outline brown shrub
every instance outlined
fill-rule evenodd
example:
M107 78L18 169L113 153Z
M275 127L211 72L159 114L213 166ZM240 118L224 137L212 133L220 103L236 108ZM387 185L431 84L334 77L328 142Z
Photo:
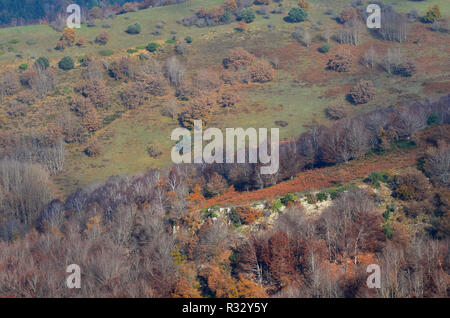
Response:
M159 158L162 154L162 152L157 145L151 144L150 143L147 147L147 151L148 155L152 158Z
M308 10L310 6L310 5L307 1L303 0L299 0L298 2L298 6L303 9L306 10Z
M124 89L121 93L120 96L123 103L126 108L132 109L136 108L139 106L144 102L145 98L145 91L144 86L140 83L131 83L126 85Z
M214 104L211 98L207 96L203 96L195 99L190 102L186 111L182 112L179 116L179 120L182 126L189 128L193 128L194 124L194 120L202 120L204 125L205 125L210 121L212 117L213 107Z
M237 10L237 5L236 0L225 0L223 6L226 11L233 12L236 10Z
M79 37L81 38L78 38L76 45L79 47L85 46L86 44L86 39L83 37Z
M233 107L236 103L238 103L240 99L238 95L232 92L225 92L221 94L220 94L217 100L218 105L225 108Z
M222 82L216 72L205 70L200 70L193 76L192 83L194 90L203 91L209 90L213 90L219 88L222 84Z
M96 36L95 41L97 43L101 45L106 45L109 40L110 36L108 32L103 30Z
M192 96L196 95L194 94L194 90L191 83L183 83L183 84L177 87L176 88L175 96L179 99L182 100L189 100ZM198 92L197 90L197 94L198 96Z
M109 101L109 94L108 90L106 86L102 80L91 80L89 81L84 81L80 82L75 86L75 90L81 93L85 97L89 98L96 108L102 108L107 106Z
M18 83L18 79L16 73L13 71L6 71L0 75L0 100L2 96L8 95L12 95L16 93L19 87Z
M358 10L355 8L351 7L347 7L342 10L342 11L339 18L341 23L345 23L352 20L358 19L359 15Z
M250 224L255 222L258 218L262 217L263 213L263 211L249 207L245 207L241 207L237 208L236 212L237 214L243 222L245 224Z
M70 103L71 108L76 114L80 116L84 116L90 109L94 108L94 106L90 101L89 99L82 97L75 97Z
M128 2L124 4L123 4L122 8L122 12L125 13L129 12L133 12L137 11L136 5L137 4L132 2Z
M66 43L63 41L59 41L56 43L55 50L64 50L66 47Z
M347 72L349 71L352 64L352 62L349 55L345 54L338 54L329 60L329 61L327 65L328 69L333 70L339 72Z
M238 47L233 49L232 49L228 52L228 56L223 60L223 64L225 68L235 70L239 70L239 69L247 67L251 65L255 59L254 55L248 52L243 48L242 47Z
M423 201L412 201L404 202L402 205L404 213L408 216L414 218L422 214L431 214L435 209L435 208L432 203L431 200L425 200Z
M28 90L25 90L16 95L16 100L19 102L27 105L31 105L35 102L36 98L32 91Z
M7 113L9 116L14 118L17 117L22 117L26 115L28 111L28 106L22 103L19 103L15 101L11 101L9 104L9 107Z
M238 84L239 83L249 83L250 81L250 74L246 69L242 69L238 71L233 71L227 70L223 72L221 78L225 84L231 85L233 86Z
M117 80L126 80L135 78L136 74L136 68L135 63L128 58L126 57L122 57L113 61L109 67L109 74L114 78Z
M398 64L393 66L393 74L400 75L406 77L410 77L416 74L417 70L416 65L411 61L406 61L406 62Z
M410 169L404 173L395 176L393 184L393 195L401 200L408 201L414 200L417 201L422 201L428 198L430 194L431 185L426 177L420 172L414 169Z
M82 75L83 79L88 80L102 80L103 76L103 67L101 63L97 60L92 59L89 55L83 58L81 65L82 66L87 68L82 71Z
M229 187L226 181L226 179L216 172L215 171L212 175L208 176L208 179L205 186L206 194L207 192L208 196L213 196L220 195L226 192L226 191Z
M376 90L372 81L368 81L362 80L356 84L351 90L350 93L350 97L353 103L356 104L364 104L368 102L372 99L373 99L376 93Z
M101 127L100 123L96 109L92 107L92 108L87 111L84 115L82 120L82 124L85 129L89 132L92 133L96 131Z
M177 42L174 48L175 52L180 55L184 55L187 54L188 50L188 44L183 40Z
M167 94L167 92L169 85L168 81L162 76L161 75L153 74L141 73L136 76L136 80L143 85L141 87L151 95L156 96L163 96Z
M3 158L4 155L10 154L16 149L18 144L19 144L20 139L17 133L9 130L0 130L0 154Z
M249 74L252 82L264 83L267 82L272 81L275 74L275 71L270 64L264 61L257 61L250 66L249 70Z
M89 157L95 157L99 155L102 151L102 148L100 144L95 140L91 142L90 142L84 151Z
M26 87L30 87L31 89L31 83L33 78L36 74L36 70L34 69L28 69L20 74L19 78L21 85L25 86Z
M344 107L336 105L330 105L326 110L326 114L330 119L337 120L344 118L348 115L347 114L344 108Z

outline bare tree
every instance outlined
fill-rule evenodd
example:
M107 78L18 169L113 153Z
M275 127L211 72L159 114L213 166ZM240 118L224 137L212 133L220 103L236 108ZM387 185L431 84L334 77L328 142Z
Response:
M188 43L187 45L186 41L182 40L177 43L174 48L176 53L183 56L188 53Z
M51 70L44 68L40 66L36 66L36 72L34 73L30 84L32 89L36 92L38 96L44 96L51 92L51 91L55 90L57 82L56 78Z
M167 77L170 83L176 87L180 86L184 83L185 79L185 74L186 70L184 65L181 64L177 58L173 56L173 57L169 58L169 59L166 64L166 71Z
M178 107L176 100L172 100L172 99L168 101L163 105L162 114L167 116L173 119L173 118L177 117Z
M450 146L446 143L440 143L438 147L430 149L426 152L425 161L425 167L426 171L431 177L431 179L436 181L445 186L448 186L450 183Z
M305 46L308 47L311 45L312 40L311 33L310 34L309 30L304 30L302 36L302 41Z
M405 42L407 40L407 36L409 27L409 23L407 17L394 11L393 7L388 7L382 12L383 22L381 28L379 32L384 40L401 42Z
M367 50L362 58L362 64L368 67L373 68L374 68L375 64L377 60L377 53L373 46L371 46L368 51Z
M48 173L40 166L36 164L27 163L6 159L0 160L0 183L3 194L0 198L0 210L2 215L9 217L13 217L26 225L30 225L37 217L44 205L50 201L51 195L49 189L46 185L48 182Z
M395 66L401 63L403 58L401 53L400 48L389 48L386 55L383 58L383 62L385 70L390 74L392 74L393 70L394 70Z
M333 32L331 27L327 24L326 26L325 24L324 30L322 36L324 40L328 43L329 43L333 35Z
M356 46L360 44L364 28L364 26L360 20L359 19L355 19L349 21L344 24L344 28L338 33L338 39L341 44L349 44L354 45Z

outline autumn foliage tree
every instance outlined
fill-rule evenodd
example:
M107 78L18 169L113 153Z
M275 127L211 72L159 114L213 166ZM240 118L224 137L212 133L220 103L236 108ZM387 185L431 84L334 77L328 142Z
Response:
M257 220L263 215L263 211L247 206L243 206L245 207L240 207L236 208L236 213L238 216L242 221L242 223L247 224L251 224L255 222Z
M65 28L64 29L62 35L60 38L59 42L57 43L56 48L57 49L61 50L67 47L70 47L74 45L76 41L76 33L75 29L74 29L67 27Z

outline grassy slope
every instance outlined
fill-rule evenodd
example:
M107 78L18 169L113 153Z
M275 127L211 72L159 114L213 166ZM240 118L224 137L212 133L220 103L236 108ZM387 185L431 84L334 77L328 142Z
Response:
M187 59L190 73L205 67L220 70L220 63L226 51L235 46L243 46L259 56L270 58L275 55L280 58L280 69L274 82L270 84L251 86L238 91L243 99L235 111L228 113L219 112L214 116L212 126L223 128L228 127L275 127L274 121L281 120L288 122L288 126L280 129L281 138L291 138L304 131L303 125L310 123L313 118L327 125L323 110L332 103L344 104L354 114L412 99L426 96L423 84L442 81L450 74L447 49L448 35L433 35L429 45L424 41L419 48L411 43L401 45L372 39L367 34L363 45L352 49L356 56L372 45L384 52L388 46L401 46L406 56L421 58L419 75L410 79L386 76L383 72L370 72L361 66L356 66L352 72L344 75L326 71L324 67L330 55L334 54L337 47L335 43L329 55L316 52L321 42L316 40L309 49L291 40L290 34L296 26L282 21L283 15L273 15L267 20L260 16L252 23L248 34L235 33L233 24L209 28L185 27L175 22L185 16L190 15L201 6L208 7L222 3L222 0L194 0L189 3L150 9L128 14L129 20L123 15L108 21L113 25L108 31L112 36L106 47L120 54L127 54L126 49L157 40L164 41L171 37L170 30L177 29L179 38L189 35L194 36L195 42ZM106 178L114 174L134 174L151 167L163 167L170 164L171 130L178 126L176 122L160 115L160 105L164 102L159 99L153 99L139 109L130 111L95 134L104 150L100 158L87 158L82 152L84 146L71 146L65 172L54 179L64 193L85 184ZM77 57L89 53L96 53L104 47L89 44L86 48L71 48L61 52L46 49L55 46L59 34L47 26L28 26L0 30L0 43L17 38L22 42L13 45L16 51L22 54L25 60L32 56L48 55L54 65L61 56L70 55ZM376 83L378 94L375 100L364 106L354 107L345 102L345 94L355 81L361 78L370 78ZM323 13L330 6L337 13L349 1L313 0L310 11L313 22L319 20L336 28L336 22ZM390 0L401 12L416 8L422 13L430 4L440 4L443 14L449 16L450 7L447 1L432 1L418 2ZM103 22L98 20L97 27L77 30L79 35L91 40L100 32ZM163 155L159 160L151 159L145 151L149 142L157 144L163 151ZM142 26L143 32L138 35L127 35L124 31L127 26L138 21ZM0 64L22 63L12 52L0 57ZM151 35L156 23L162 19L167 22L160 37ZM71 79L77 70L67 73L63 87L71 88ZM24 42L32 38L39 43L30 47ZM273 23L275 31L268 32L267 23ZM120 109L116 101L109 113ZM439 72L427 72L428 68ZM285 1L295 5L296 1Z

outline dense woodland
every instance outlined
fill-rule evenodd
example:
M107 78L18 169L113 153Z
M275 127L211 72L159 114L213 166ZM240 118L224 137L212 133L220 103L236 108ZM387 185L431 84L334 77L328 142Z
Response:
M52 200L48 188L40 186L48 177L41 167L11 159L3 159L0 166L3 194L1 203L3 220L0 231L3 240L0 256L1 294L5 296L54 297L76 295L64 286L64 267L74 259L83 269L84 284L77 296L228 297L361 297L368 296L393 297L427 297L448 295L449 176L448 165L449 156L448 131L428 136L427 142L432 144L420 161L421 170L413 169L383 179L401 204L384 213L402 213L411 220L427 214L429 222L419 233L412 235L398 222L391 224L376 212L376 194L359 189L351 189L336 195L332 205L315 218L307 217L299 204L290 204L271 226L262 224L246 234L234 230L235 223L252 224L262 213L249 206L236 208L229 217L212 217L201 208L206 197L228 191L229 184L244 187L267 186L293 175L308 165L337 163L360 158L361 147L371 147L376 151L382 151L389 138L414 139L415 134L427 126L427 119L431 113L448 125L449 117L449 97L436 102L371 113L354 120L368 121L371 125L350 125L339 121L334 129L314 127L296 141L282 146L281 159L283 166L278 175L267 181L250 166L214 167L188 165L175 167L166 172L155 170L133 177L112 177L103 185L80 189L64 200ZM374 291L366 288L366 265L374 262L389 270L383 274L382 289ZM371 134L371 130L387 132L381 135ZM344 141L356 126L352 139Z
M0 0L0 26L23 25L40 23L44 22L49 23L55 21L59 14L66 16L66 7L70 4L75 3L81 6L84 14L83 17L85 19L89 18L87 15L88 10L95 8L94 11L102 8L103 13L106 16L124 13L127 7L132 11L139 9L144 9L149 7L162 6L184 2L187 0L144 0L140 1L110 0L103 1L95 0L76 0L69 2L62 0L25 0L21 1L9 0Z
M449 244L450 222L450 96L445 89L439 94L354 114L341 104L333 104L326 108L327 123L313 120L304 133L280 143L280 170L274 175L261 175L259 164L184 164L149 170L133 175L116 175L82 187L65 196L55 189L55 181L66 170L68 153L75 148L81 161L100 157L103 150L96 133L115 120L107 112L112 103L118 103L122 113L141 109L152 100L160 101L161 114L175 127L192 128L194 120L202 120L207 127L218 113L235 110L241 99L240 91L255 85L262 87L279 79L280 58L258 54L239 46L224 51L214 67L192 70L186 57L193 46L191 37L180 39L173 36L173 49L162 48L159 42L152 42L143 48L146 52L101 57L87 54L76 60L69 54L55 63L44 56L35 58L32 65L2 68L0 75L0 237L0 297L394 297L448 297L450 293L450 263ZM327 74L344 76L361 65L372 72L406 81L423 71L418 62L405 57L397 48L368 48L355 56L348 47L356 47L362 43L365 13L360 1L355 1L336 16L336 31L321 27L319 54L328 54L331 44L338 46L321 66ZM282 1L275 1L275 12L269 13L269 1L226 0L222 6L199 10L178 21L184 27L203 28L236 22L234 32L245 33L255 18L254 5L259 15L286 13L286 24L306 21L309 3L302 0L288 12L283 12ZM50 50L67 51L88 45L106 46L113 35L104 29L90 42L51 18L66 3L39 1L0 1L0 24L11 25L33 23L43 19L61 33ZM439 8L433 7L422 17L413 17L396 12L392 6L383 6L386 24L369 35L389 43L405 43L412 23L434 24L441 19ZM274 192L264 201L216 206L207 203L231 193L249 194L293 180L307 171L309 190L303 193ZM181 2L156 0L131 3L120 1L77 1L86 7L84 23L112 15ZM352 162L364 163L374 158L379 158L379 168L360 180L336 182L329 188L314 187L315 176L327 179L320 169L327 167L345 168ZM358 77L344 93L349 107L363 107L378 95L376 80ZM58 110L52 122L43 124L41 129L19 130L13 120L28 118L30 107L39 101ZM311 36L312 28L297 26L289 36L299 45L309 48L316 39ZM81 267L82 289L69 289L66 285L66 267L74 263ZM366 284L368 264L379 264L382 269L381 289L369 289ZM383 160L410 156L412 164L394 169L384 169ZM60 95L68 74L80 73L66 95ZM151 158L160 158L162 151L151 143L146 150ZM123 31L128 36L140 33L142 27L136 22ZM319 213L309 214L307 206L324 204ZM165 25L161 21L154 32L161 32Z

